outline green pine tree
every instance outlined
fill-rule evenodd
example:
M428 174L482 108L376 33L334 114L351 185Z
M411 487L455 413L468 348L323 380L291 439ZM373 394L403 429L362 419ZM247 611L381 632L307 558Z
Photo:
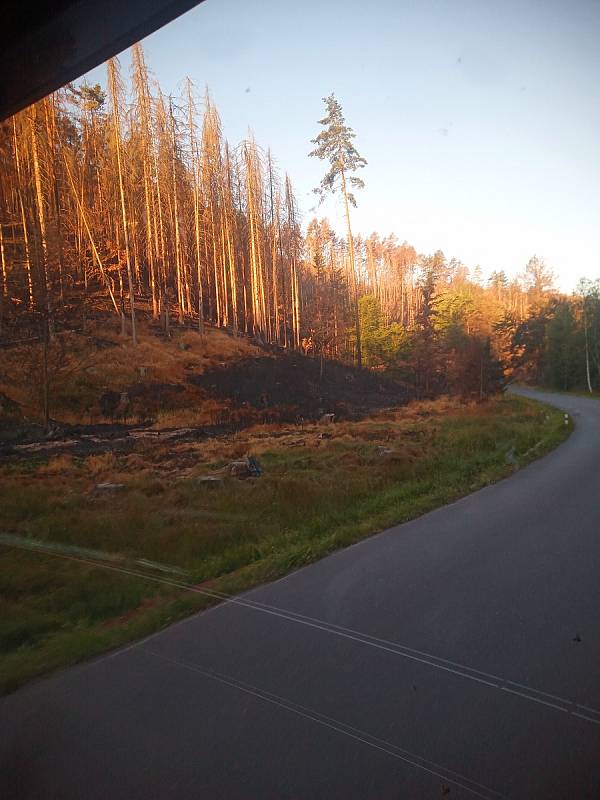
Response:
M364 167L368 162L358 153L353 143L356 134L345 122L341 106L333 94L323 99L328 113L319 123L323 129L312 142L316 147L309 155L329 162L329 169L318 187L314 191L322 198L329 193L334 193L341 187L345 208L347 227L351 277L353 286L356 347L356 359L358 366L362 365L360 318L358 306L358 291L353 240L350 219L350 204L356 207L356 200L350 188L364 188L364 182L352 173Z
M398 360L402 346L406 344L406 333L398 323L386 324L380 302L375 295L369 294L360 298L359 307L362 340L363 358L364 363L370 367L392 367Z

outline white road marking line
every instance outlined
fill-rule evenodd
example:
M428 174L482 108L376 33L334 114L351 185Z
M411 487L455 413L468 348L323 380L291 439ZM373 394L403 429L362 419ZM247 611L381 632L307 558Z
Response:
M506 681L507 685L514 686L524 690L538 694L548 698L556 700L562 703L570 702L559 696L542 691L513 681Z
M512 694L517 695L526 699L558 710L565 713L569 713L569 709L549 702L510 688L507 686L502 686L501 690Z
M253 610L309 627L414 661L502 691L507 691L526 700L575 715L574 709L584 709L599 716L597 720L581 714L576 716L600 725L600 710L579 705L568 699L555 696L534 688L525 686L476 669L389 641L297 613L247 599L242 596L233 596L214 590L205 589L178 581L156 576L106 563L102 563L48 550L45 554L56 557L170 586L215 599L223 601L223 605L233 605ZM14 542L9 546L41 553L40 548L32 548L26 544L21 545ZM557 705L544 701L535 695L543 695L554 698L563 705ZM115 656L134 648L138 643L133 644L111 655ZM508 689L507 686L519 686L523 692Z
M572 716L591 722L597 725L600 725L600 720L592 718L588 716L578 712L573 711L575 712L572 712Z
M504 795L463 775L361 730L290 700L233 678L210 670L206 670L195 664L166 656L142 646L142 651L172 665L198 673L207 678L217 681L310 720L385 753L452 784L478 797L488 800L506 800Z
M589 707L585 705L577 705L578 708L589 712L600 716L600 711L591 707Z

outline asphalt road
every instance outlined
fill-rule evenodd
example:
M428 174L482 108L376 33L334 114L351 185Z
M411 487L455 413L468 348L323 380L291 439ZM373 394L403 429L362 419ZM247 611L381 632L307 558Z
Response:
M0 797L21 799L256 798L268 800L466 798L578 799L600 797L600 402L567 396L534 394L572 413L577 427L568 441L548 456L502 482L402 526L398 526L228 603L196 616L131 647L33 684L0 702Z

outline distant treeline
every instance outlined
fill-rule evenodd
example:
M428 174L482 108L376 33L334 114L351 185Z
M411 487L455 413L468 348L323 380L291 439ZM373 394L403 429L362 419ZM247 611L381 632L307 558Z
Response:
M522 319L508 313L497 326L497 335L506 342L504 357L507 368L517 376L530 381L563 390L584 389L590 392L600 389L600 280L593 281L582 279L573 296L567 297L552 293L548 293L529 309L528 314Z

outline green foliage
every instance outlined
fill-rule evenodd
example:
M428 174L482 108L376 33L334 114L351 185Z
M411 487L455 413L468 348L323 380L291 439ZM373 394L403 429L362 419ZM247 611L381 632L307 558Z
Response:
M556 306L553 317L546 323L545 357L545 382L557 388L567 390L581 383L584 371L582 337L572 310L571 304L565 301Z
M383 366L392 366L398 362L408 343L408 336L405 330L398 324L386 324L379 301L375 295L365 295L359 299L359 310L362 340L363 362L366 366L374 367Z
M500 292L508 287L508 279L504 270L493 270L490 275L488 281L489 286L497 292Z
M448 387L451 392L465 398L483 400L489 396L500 391L504 381L502 365L493 352L490 338L485 339L471 335L462 335L456 342L447 363L447 373Z
M435 328L435 315L436 287L446 269L446 261L444 255L440 250L431 256L423 257L421 261L421 275L418 284L421 291L421 305L417 316L412 338L415 389L418 397L430 397L444 390L442 375L440 347Z
M583 344L587 358L586 373L586 379L588 367L592 387L600 388L600 279L593 281L586 279L581 279L576 290L580 298L581 312L581 323L583 330Z
M328 192L334 193L339 183L345 180L354 188L364 188L364 182L359 178L349 174L365 167L367 162L358 152L353 143L356 133L346 124L340 104L333 93L324 99L328 114L318 122L324 128L311 143L316 145L315 149L309 153L309 156L329 161L330 166L319 187L313 190L322 197ZM356 207L356 201L352 192L347 192L347 200Z
M467 319L474 309L474 303L472 298L465 289L450 291L445 291L439 294L435 300L433 326L437 333L443 337L450 343L459 341L469 334L466 328Z
M543 383L553 388L563 390L600 388L600 282L583 281L579 284L576 295L571 298L553 298L541 305L533 306L528 316L520 323L507 314L495 331L500 335L510 339L510 361L517 377L537 383Z
M542 382L545 369L546 341L546 328L554 314L556 303L552 300L544 305L534 307L527 318L517 324L512 337L511 348L514 354L515 366L518 371L519 376L537 383Z
M84 109L93 112L97 112L103 109L106 99L106 94L98 83L91 86L83 82L78 88L71 84L69 88L71 92L81 103Z

